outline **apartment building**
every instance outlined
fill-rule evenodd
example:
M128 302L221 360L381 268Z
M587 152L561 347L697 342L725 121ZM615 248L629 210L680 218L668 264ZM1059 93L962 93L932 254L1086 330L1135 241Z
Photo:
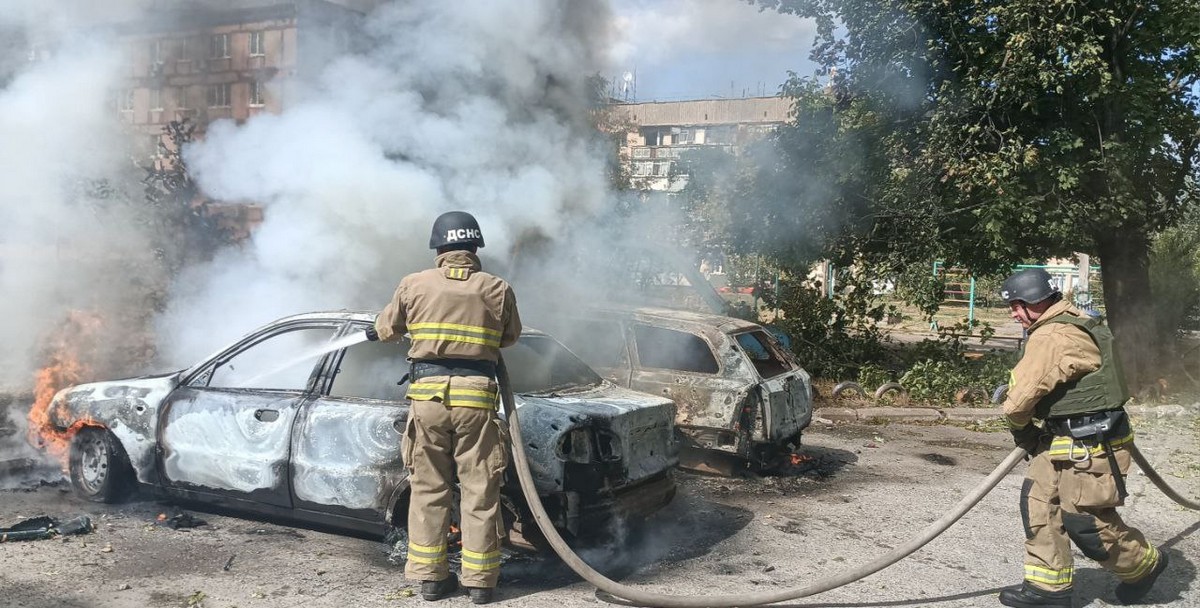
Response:
M115 109L137 138L135 149L139 156L149 160L158 153L164 123L185 118L195 121L200 135L209 123L222 118L241 122L263 112L278 113L293 99L295 82L300 77L317 73L328 60L354 47L366 10L379 3L362 0L353 3L312 0L285 2L278 0L160 0L143 18L112 26L127 48L128 63L125 86L115 92Z
M751 142L774 130L787 121L792 101L782 97L756 97L752 98L694 100L669 102L619 103L611 106L618 115L621 123L632 125L620 152L621 162L626 163L635 187L646 190L677 192L687 184L684 176L672 177L673 162L684 152L701 147L718 146L735 154Z

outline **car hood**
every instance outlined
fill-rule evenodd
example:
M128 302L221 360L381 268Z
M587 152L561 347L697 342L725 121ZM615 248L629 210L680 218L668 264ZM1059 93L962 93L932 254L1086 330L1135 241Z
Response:
M537 404L539 408L551 408L599 417L613 417L629 414L647 408L659 408L672 406L674 402L669 399L620 387L608 381L583 390L577 389L549 394L522 394L516 396L518 408L530 404Z
M159 407L163 401L178 384L180 372L166 374L77 385L59 392L51 402L49 416L51 423L62 431L80 424L98 424L106 427L120 440L140 481L148 483L152 480L154 461L154 439Z

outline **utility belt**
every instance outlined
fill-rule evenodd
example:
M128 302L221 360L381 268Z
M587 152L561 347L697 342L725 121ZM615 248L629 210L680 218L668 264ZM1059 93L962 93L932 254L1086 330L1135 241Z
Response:
M496 363L488 360L453 359L440 359L436 360L415 360L410 363L409 382L415 382L423 378L434 376L478 376L494 378L496 374Z
M1114 453L1114 445L1120 446L1132 439L1132 430L1124 408L1119 408L1114 410L1062 418L1050 418L1045 421L1044 427L1057 437L1068 438L1068 459L1073 462L1085 462L1091 458L1093 446L1102 446L1115 479L1118 492L1122 501L1127 495L1126 486ZM1056 439L1051 446L1052 455L1060 442Z

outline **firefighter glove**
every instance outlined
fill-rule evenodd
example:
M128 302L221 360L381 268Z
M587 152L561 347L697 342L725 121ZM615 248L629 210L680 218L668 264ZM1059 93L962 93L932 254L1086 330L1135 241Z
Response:
M1010 429L1016 446L1024 449L1031 454L1035 453L1039 446L1042 433L1042 429L1032 423L1030 423L1021 428L1014 428Z
M374 326L372 326L365 330L366 339L369 341L379 341L379 336Z

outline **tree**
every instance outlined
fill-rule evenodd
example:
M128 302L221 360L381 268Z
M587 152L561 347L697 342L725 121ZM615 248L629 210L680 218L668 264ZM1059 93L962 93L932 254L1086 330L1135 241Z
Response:
M151 232L158 240L158 252L169 274L175 275L187 264L207 260L223 245L229 242L229 235L221 228L211 212L209 200L201 195L199 188L188 171L182 156L182 149L195 138L196 124L186 119L167 123L163 127L164 142L159 143L159 153L154 163L146 168L146 174L142 181L145 201L152 213L148 214L156 225L151 227Z
M778 133L772 158L758 171L756 193L740 216L758 224L766 216L776 221L758 237L763 246L785 254L787 238L818 242L832 254L894 269L938 257L983 273L1003 269L1020 260L1088 252L1099 256L1107 310L1133 386L1154 379L1157 354L1148 263L1152 235L1175 224L1197 200L1200 169L1200 3L1190 0L1137 1L1023 0L752 0L762 7L817 20L818 36L811 57L821 68L824 79L792 77L784 92L796 99L796 121Z

